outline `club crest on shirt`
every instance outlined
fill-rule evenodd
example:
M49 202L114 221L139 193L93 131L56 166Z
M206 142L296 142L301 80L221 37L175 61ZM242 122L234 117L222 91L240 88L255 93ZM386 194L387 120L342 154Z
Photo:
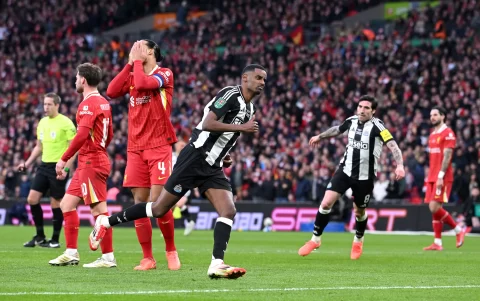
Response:
M218 98L220 99L216 100L215 105L214 103L215 108L219 109L223 107L226 103L227 101L223 98Z
M57 138L56 137L56 132L55 131L51 131L50 133L50 137L53 139Z
M182 186L180 184L176 184L178 185L174 186L173 190L178 193L181 193L182 191Z

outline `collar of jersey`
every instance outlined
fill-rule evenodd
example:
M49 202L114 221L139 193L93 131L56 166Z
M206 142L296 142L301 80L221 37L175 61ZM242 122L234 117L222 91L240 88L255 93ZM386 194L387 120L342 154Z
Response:
M438 134L440 133L447 128L447 125L445 124L443 124L440 128L432 133L433 134Z
M95 95L98 94L98 97L100 95L98 91L94 91L92 92L91 92L84 97L83 101L84 101L90 97Z
M157 64L156 67L153 69L152 70L148 75L151 75L159 68Z
M237 88L239 91L240 96L241 94L242 99L244 102L245 104L246 102L246 101L244 97L242 92L240 84L239 86L238 84Z

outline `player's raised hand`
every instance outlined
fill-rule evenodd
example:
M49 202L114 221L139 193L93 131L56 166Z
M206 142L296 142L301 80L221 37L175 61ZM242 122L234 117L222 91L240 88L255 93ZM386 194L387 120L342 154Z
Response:
M397 181L404 178L405 177L405 173L404 166L402 165L397 165L395 172L395 176L396 176L395 178Z
M241 131L244 132L249 133L253 133L258 132L259 128L258 123L259 122L255 121L255 116L253 116L253 118L247 122L248 123L243 124L243 127Z
M309 141L309 145L313 147L318 147L320 143L321 140L319 136L317 135L318 136L313 136Z

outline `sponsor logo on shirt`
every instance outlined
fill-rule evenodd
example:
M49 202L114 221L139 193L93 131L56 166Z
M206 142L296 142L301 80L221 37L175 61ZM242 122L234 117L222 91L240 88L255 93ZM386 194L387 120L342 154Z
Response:
M350 138L349 137L349 142L348 146L358 149L368 150L369 147L368 143L366 143L359 141L355 141L354 139Z
M449 134L446 138L445 136L445 140L455 140L455 135L454 137L453 133L449 133Z
M92 115L93 117L93 112L87 110L83 110L79 112L79 114L80 116L85 115Z
M137 98L134 98L132 95L130 98L130 103L131 107L134 107L136 105L140 105L148 103L151 101L151 96L145 96Z
M86 111L88 110L88 106L83 106L83 110Z
M163 79L167 82L165 83L169 83L169 77L171 73L169 71L163 72L164 71L159 71L159 74L162 75Z

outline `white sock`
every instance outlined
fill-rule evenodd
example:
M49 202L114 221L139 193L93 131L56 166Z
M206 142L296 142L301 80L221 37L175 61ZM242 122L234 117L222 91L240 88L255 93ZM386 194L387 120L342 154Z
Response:
M114 261L114 256L113 252L109 252L111 253L106 253L102 255L102 258L107 261Z
M77 249L73 249L67 248L65 252L67 254L71 256L75 256L78 252Z
M459 225L457 225L454 229L455 233L457 233L457 234L461 232L462 231L462 227Z
M355 234L354 238L354 242L363 242L364 240L364 236L363 236L360 238L358 238Z
M434 241L435 244L441 246L442 246L442 239L440 238L435 238Z
M152 208L152 204L153 204L152 202L148 202L146 206L146 211L147 217L153 217Z
M224 263L222 259L216 259L212 257L212 260L210 265L211 267L214 266L219 265Z
M321 239L321 236L318 236L312 235L311 241L315 242L316 243L320 243Z
M101 225L107 228L110 228L111 226L109 222L109 216L106 216L106 218L102 218L101 221Z

